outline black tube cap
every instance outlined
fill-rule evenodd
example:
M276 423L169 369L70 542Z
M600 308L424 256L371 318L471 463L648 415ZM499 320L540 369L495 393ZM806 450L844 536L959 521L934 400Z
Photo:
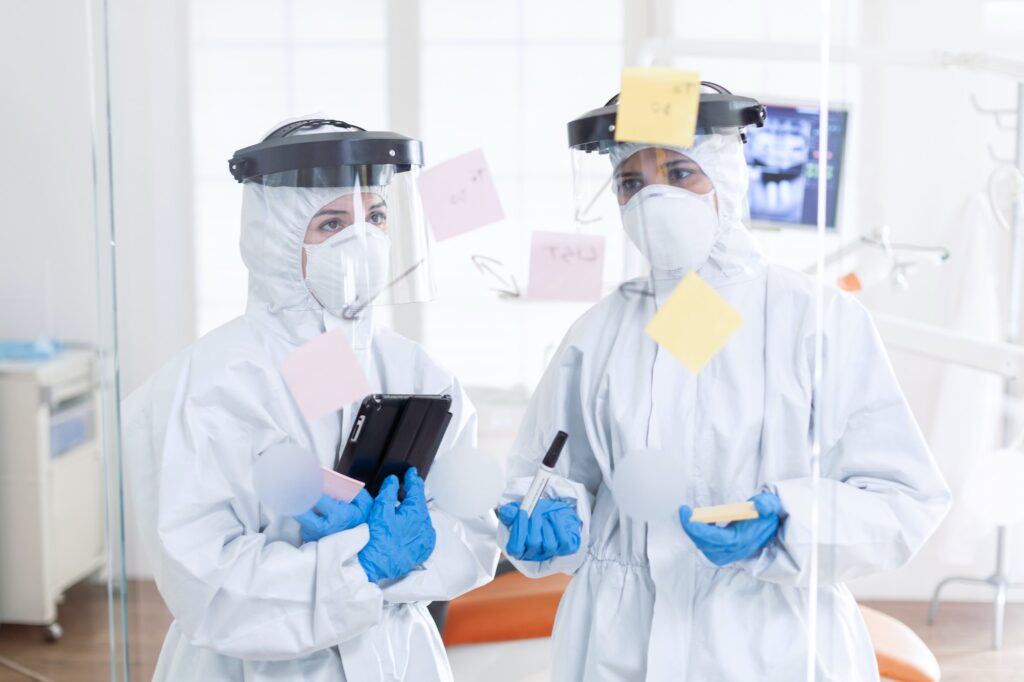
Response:
M553 468L557 462L568 437L567 433L563 431L558 431L551 444L543 460L543 465L549 468Z

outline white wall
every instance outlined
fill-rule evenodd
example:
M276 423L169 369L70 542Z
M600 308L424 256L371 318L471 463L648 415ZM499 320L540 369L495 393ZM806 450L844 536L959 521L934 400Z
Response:
M81 1L65 0L56 4L16 0L3 3L0 25L0 143L3 150L0 171L0 338L52 335L69 340L92 342L96 337L96 273L94 264L92 171L90 109L85 6Z
M3 87L0 120L5 162L0 165L0 236L0 337L31 337L48 334L72 341L94 342L96 338L96 272L88 44L84 1L66 0L56 4L16 0L4 4L0 29L0 83ZM111 6L114 194L120 293L119 301L123 389L130 390L194 336L193 276L190 251L192 210L188 158L188 96L184 42L184 13L178 3L112 1Z
M13 0L0 6L0 144L4 150L0 178L0 338L53 335L68 341L94 343L97 339L97 277L96 242L93 162L91 142L93 105L90 92L90 49L87 38L87 3L80 0L41 3L28 0ZM194 337L194 291L191 253L192 209L189 157L186 16L181 2L113 0L110 4L111 76L114 206L117 243L122 391L125 395ZM132 523L128 522L130 571L138 571ZM98 187L105 192L106 178L100 177Z
M161 365L195 338L195 281L193 257L193 205L189 108L191 94L188 75L186 3L157 0L114 0L110 3L111 79L115 216L118 239L118 269L122 394L126 396Z

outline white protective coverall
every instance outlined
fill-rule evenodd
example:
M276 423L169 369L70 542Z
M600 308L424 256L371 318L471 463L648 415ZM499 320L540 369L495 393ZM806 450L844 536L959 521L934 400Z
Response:
M245 314L204 336L161 369L125 401L123 431L131 497L158 588L174 618L159 659L156 680L300 680L368 682L378 680L452 680L452 674L437 630L424 605L431 600L449 600L491 580L497 563L494 515L460 521L431 506L431 518L437 534L436 547L424 565L405 577L379 586L369 582L356 557L369 538L367 524L301 545L298 522L269 511L255 495L252 477L254 457L270 446L285 440L315 451L325 466L332 466L342 437L353 417L350 409L307 424L278 371L288 353L330 328L343 326L362 362L374 392L451 394L453 418L439 454L454 446L475 444L476 414L456 378L436 364L420 346L388 330L373 327L372 306L356 321L344 321L322 311L304 284L300 264L303 236L312 215L342 191L320 188L271 187L246 182L243 192L241 252L249 273L249 298Z
M686 151L714 182L720 219L719 237L699 273L746 321L699 375L694 375L645 334L644 327L685 273L657 271L606 297L581 317L569 331L534 394L509 460L507 502L521 498L557 430L570 434L547 496L574 498L584 527L580 551L544 562L513 561L520 571L535 578L560 571L574 576L559 606L553 637L555 681L656 680L736 681L805 680L810 537L812 412L821 409L820 557L816 678L823 680L877 680L874 652L855 601L842 581L903 565L933 532L951 502L948 490L904 398L868 312L852 297L832 287L825 291L823 393L813 392L816 290L813 279L765 262L741 218L749 177L738 137L710 134ZM682 461L688 476L679 482L679 501L695 507L742 501L764 489L779 495L785 515L776 539L745 560L718 568L693 546L676 518L648 525L622 515L608 484L620 459L639 448L658 448ZM499 527L499 545L506 546L508 530ZM653 283L653 295L636 294Z

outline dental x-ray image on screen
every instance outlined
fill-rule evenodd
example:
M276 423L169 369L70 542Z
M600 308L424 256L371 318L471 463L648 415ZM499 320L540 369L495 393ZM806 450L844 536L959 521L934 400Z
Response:
M751 172L749 196L751 219L756 222L796 226L815 226L817 222L818 162L819 126L817 107L780 106L767 104L768 114L764 128L748 128L748 143L745 147L746 159ZM829 126L826 201L826 226L835 229L843 152L847 121L847 111L830 109Z

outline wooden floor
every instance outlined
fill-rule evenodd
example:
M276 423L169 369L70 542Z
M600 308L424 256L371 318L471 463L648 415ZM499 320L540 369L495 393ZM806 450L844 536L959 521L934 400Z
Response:
M1008 607L1004 648L998 652L990 651L990 608L987 604L949 603L943 605L937 625L930 627L925 624L926 605L918 602L867 602L872 607L892 615L913 628L934 651L941 663L944 682L1024 682L1024 604ZM55 681L98 682L110 680L106 595L104 587L84 584L71 589L60 611L59 619L65 630L64 638L56 643L46 643L42 628L10 625L0 625L0 656L14 661L40 675ZM140 582L129 586L129 634L132 680L150 680L170 618L152 583ZM0 682L28 680L0 665Z
M45 640L43 629L38 627L0 624L0 657L7 658L44 677L59 682L109 682L111 678L106 586L82 583L69 590L58 612L58 620L64 629L64 636L59 642L51 643ZM131 582L129 586L128 613L131 680L151 680L163 639L172 619L152 582ZM0 665L0 682L30 680Z
M939 660L943 682L1024 682L1024 603L1007 606L1003 649L997 651L991 650L991 604L951 602L941 604L936 624L929 627L926 622L927 603L918 602L864 602L869 606L889 614L902 621L920 635Z

